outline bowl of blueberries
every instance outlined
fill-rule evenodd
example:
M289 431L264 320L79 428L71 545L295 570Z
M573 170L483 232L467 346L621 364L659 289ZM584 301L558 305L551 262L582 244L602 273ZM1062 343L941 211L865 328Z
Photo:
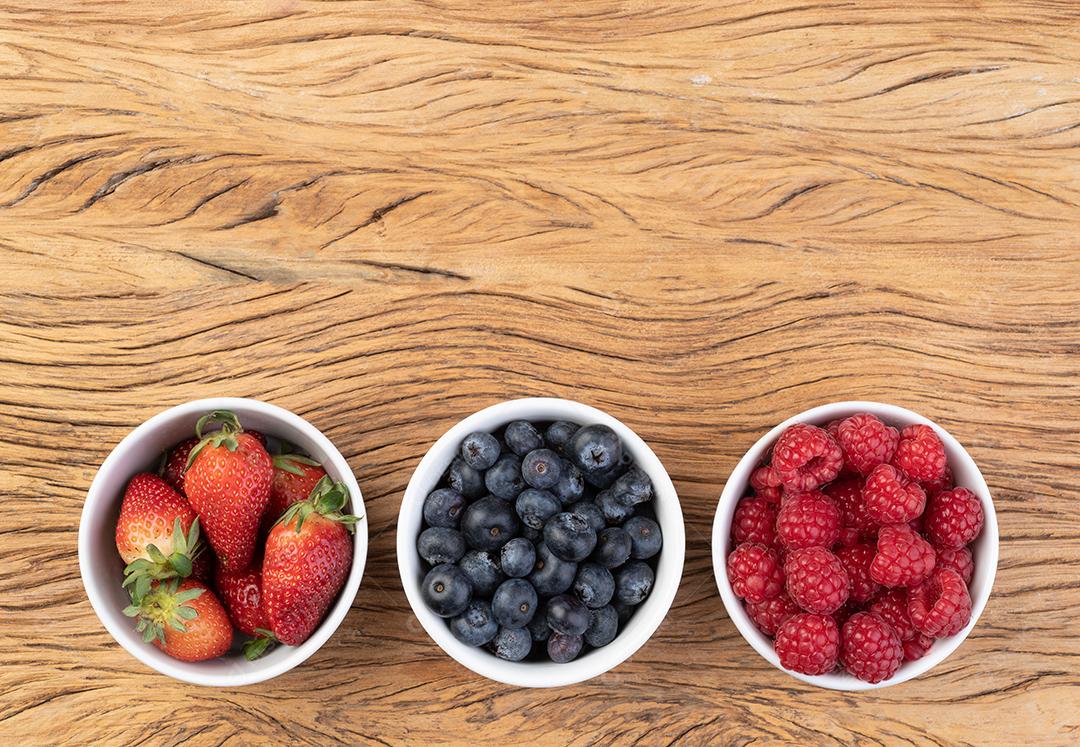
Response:
M684 563L685 537L680 503L670 478L654 452L629 427L594 407L563 399L531 398L501 402L465 418L436 441L415 470L403 498L398 524L397 553L402 583L413 611L426 631L447 654L474 672L500 682L523 687L553 687L584 681L610 670L635 653L661 624L676 594Z

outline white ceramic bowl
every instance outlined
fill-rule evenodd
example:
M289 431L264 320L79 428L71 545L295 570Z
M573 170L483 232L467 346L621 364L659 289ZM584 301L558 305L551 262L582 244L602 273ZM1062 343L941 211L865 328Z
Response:
M366 558L368 525L360 489L344 457L321 432L302 418L282 408L256 400L240 398L215 398L188 402L159 413L136 428L115 447L99 469L89 489L81 518L78 546L81 574L89 600L100 620L119 644L138 660L161 673L192 684L233 687L264 681L286 672L307 659L327 641L345 617L360 586ZM291 442L323 464L329 476L344 483L351 495L350 513L363 517L355 526L353 567L337 600L312 636L298 647L280 645L262 658L249 662L236 650L216 660L194 663L177 661L141 639L132 620L121 613L130 601L122 585L124 564L115 547L115 527L124 490L130 478L140 471L153 470L162 451L193 435L197 419L208 411L221 409L235 412L243 426Z
M925 417L899 406L863 401L847 401L819 406L798 414L778 425L756 442L735 467L721 495L714 520L712 542L714 573L727 613L743 636L758 653L781 671L807 683L836 690L859 691L880 688L901 683L925 673L957 649L975 625L990 596L998 561L998 528L991 496L982 474L966 450L946 431ZM937 640L921 659L903 664L893 677L876 684L866 683L846 673L811 676L782 669L770 639L757 629L731 588L726 571L726 559L732 549L730 537L733 514L737 503L749 490L749 476L786 428L797 423L808 423L823 426L830 422L860 412L872 413L888 424L900 427L916 423L932 426L944 443L948 463L954 474L956 485L968 488L980 498L985 516L984 528L972 546L975 570L969 590L972 600L972 614L969 624L958 634Z
M438 439L419 464L408 485L402 502L397 529L397 557L403 586L414 613L427 632L444 651L467 668L490 679L521 687L555 687L581 682L608 671L634 654L651 636L663 620L675 596L682 574L685 550L684 524L679 501L670 477L652 450L629 428L611 416L595 408L569 400L542 398L526 398L499 403L465 418ZM514 420L539 421L564 420L581 424L604 424L614 429L637 464L650 476L654 487L654 509L664 538L652 591L610 645L590 651L566 665L550 662L512 662L501 660L483 648L470 647L458 641L451 633L446 620L430 611L421 598L420 587L425 572L414 544L421 530L423 502L436 486L466 435L476 431L493 432Z

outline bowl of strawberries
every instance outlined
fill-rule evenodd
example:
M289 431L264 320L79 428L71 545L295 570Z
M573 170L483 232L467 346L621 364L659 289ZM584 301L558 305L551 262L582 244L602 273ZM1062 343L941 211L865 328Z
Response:
M750 645L774 666L805 682L830 689L857 691L894 685L923 674L951 654L970 633L990 597L998 559L998 529L990 492L974 460L951 434L919 414L893 405L853 400L809 409L776 426L757 442L737 464L721 495L713 526L713 564L718 587L729 616Z
M366 558L367 528L361 491L344 457L322 433L304 419L279 407L252 399L220 398L189 402L159 413L129 433L106 458L90 486L80 522L79 553L81 574L90 603L110 634L133 656L159 672L192 684L237 687L266 680L292 669L322 647L344 619L359 588Z

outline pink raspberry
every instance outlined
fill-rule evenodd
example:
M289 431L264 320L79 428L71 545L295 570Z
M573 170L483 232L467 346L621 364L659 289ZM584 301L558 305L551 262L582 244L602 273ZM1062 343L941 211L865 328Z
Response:
M735 510L732 525L732 534L735 544L740 544L744 542L757 542L771 547L777 545L775 527L778 510L776 505L760 498L745 498L740 501Z
M875 536L879 525L869 514L863 495L864 481L862 477L855 475L843 476L824 488L823 492L835 503L841 513L841 522L843 527L857 529L860 535L868 538Z
M861 543L848 547L840 547L835 550L835 554L843 566L849 578L851 584L849 597L854 602L862 604L874 599L882 590L881 585L870 576L870 566L876 551L875 546L865 543Z
M946 568L956 571L961 577L966 585L970 586L974 571L974 563L971 549L964 547L959 549L937 548L937 559L936 568Z
M895 631L884 621L873 614L863 612L852 615L844 625L842 631L842 647L841 660L846 669L858 679L871 683L878 683L893 676L899 668L903 660L903 648Z
M908 611L908 590L900 588L887 591L870 604L868 611L876 615L892 626L902 642L908 641L918 634L912 623Z
M876 466L890 462L894 456L899 439L899 433L896 428L887 425L875 416L867 413L859 413L842 421L838 426L835 434L843 453L846 468L861 475L868 475Z
M786 669L809 675L819 675L829 673L835 669L840 649L840 635L834 620L830 616L807 613L801 613L788 618L777 631L774 646L782 667Z
M749 542L739 545L728 557L727 569L729 580L736 595L750 602L760 602L777 596L783 591L784 577L776 552L763 544Z
M941 478L931 481L921 483L928 498L933 498L942 491L951 489L955 486L953 474L950 468L946 465L945 471Z
M825 615L833 613L847 601L849 594L850 580L842 564L834 554L819 546L790 551L784 565L788 593L799 606L807 611Z
M925 582L909 591L908 610L913 625L920 633L932 637L941 637L954 635L960 632L969 622L972 610L972 604L968 590L959 574L949 569L939 569Z
M958 549L968 544L976 538L982 529L984 518L982 507L978 497L967 488L957 488L939 493L930 503L925 514L925 531L936 546L945 548Z
M873 579L887 587L912 586L919 584L929 576L935 567L935 551L929 543L905 524L881 527L877 541L877 551L870 567L870 574Z
M914 661L920 659L929 650L933 643L934 639L919 633L910 639L902 642L904 654L904 661Z
M776 530L777 538L784 547L790 550L814 546L831 547L836 543L840 529L840 511L830 499L818 490L794 495L781 504L776 521Z
M767 465L755 469L750 475L750 483L755 494L762 499L772 503L780 503L782 487L779 475L773 467Z
M934 482L943 478L947 467L946 457L943 444L934 429L927 425L916 424L905 427L901 432L892 464L917 482Z
M914 519L921 515L926 503L926 495L920 486L894 467L887 464L879 464L868 474L863 490L863 497L867 512L872 519L881 525L905 523Z
M776 597L755 603L749 602L745 605L747 612L751 619L763 633L769 636L775 636L780 626L790 617L801 612L800 608L796 605L789 595L785 592Z
M836 478L843 465L843 456L839 445L825 430L809 424L795 424L782 433L773 450L772 468L776 469L785 488L792 491L807 491L814 490Z

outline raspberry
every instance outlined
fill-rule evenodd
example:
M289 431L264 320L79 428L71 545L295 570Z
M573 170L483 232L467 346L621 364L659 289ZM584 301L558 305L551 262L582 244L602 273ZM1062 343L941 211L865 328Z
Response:
M838 440L838 433L839 425L843 422L843 418L830 421L824 428L825 431L836 440Z
M841 521L839 509L829 498L819 491L797 493L781 504L776 521L776 532L778 540L789 550L815 546L832 547L838 539Z
M747 613L760 630L767 635L774 636L781 625L790 617L801 612L799 608L786 592L778 596L758 603L746 603Z
M824 615L829 615L841 607L848 598L849 594L850 580L841 562L831 551L821 547L810 547L790 552L784 564L784 574L787 580L787 589L793 600L806 611Z
M842 547L835 550L835 555L840 561L848 575L851 584L849 598L854 602L862 604L871 600L881 592L882 586L870 577L870 566L876 551L875 546L865 543L861 543L848 547Z
M740 545L728 556L728 576L736 595L750 602L759 602L778 596L783 590L784 578L779 560L775 551L759 543L746 542Z
M775 636L775 649L783 668L809 675L819 675L831 672L836 666L840 645L840 636L836 625L831 617L808 613L801 613L791 617L780 626Z
M984 519L982 507L978 497L967 488L956 488L939 493L930 503L927 509L925 519L925 530L936 546L945 548L958 549L968 544L977 537L982 528Z
M735 543L740 544L744 542L756 542L772 547L777 543L775 528L777 513L776 505L759 498L745 498L739 502L735 510L732 525L732 535Z
M764 500L774 503L779 503L781 498L781 483L778 472L770 466L763 466L756 469L751 473L750 482L755 494Z
M942 491L951 489L955 486L953 474L950 468L946 465L945 473L938 479L921 483L928 498L933 498Z
M942 548L937 550L936 568L948 568L957 572L961 577L966 585L970 586L974 571L974 562L970 548L964 547L959 549Z
M902 642L904 657L904 661L914 661L921 658L927 652L934 642L933 638L923 635L919 633L909 640Z
M841 527L841 528L838 538L838 545L845 547L850 547L859 543L863 539L860 533L857 529L850 527Z
M943 478L947 467L944 446L937 434L930 426L919 424L907 426L901 431L895 454L891 463L906 474L912 479L919 482L934 482Z
M889 678L898 670L903 660L903 649L897 634L888 623L869 613L855 613L844 625L842 631L842 649L841 660L847 670L858 679L871 683L877 683Z
M772 464L785 488L792 491L806 491L813 490L834 479L839 473L843 465L842 451L832 436L822 429L808 424L796 424L783 431L774 448Z
M893 627L902 642L910 640L916 636L917 632L911 622L907 607L908 599L908 592L904 589L894 589L888 591L877 599L869 606L868 611L879 617Z
M840 478L826 487L823 492L835 503L841 513L841 522L843 527L849 527L858 530L860 534L868 537L876 534L879 525L868 513L863 496L864 479L858 476L852 475Z
M838 630L842 630L843 626L851 616L863 610L861 605L855 603L849 599L849 601L844 603L839 609L832 613L832 617L836 623Z
M932 637L941 637L953 635L961 631L969 622L971 614L971 599L966 586L958 573L950 569L939 569L924 583L909 591L908 600L908 611L913 625L922 634Z
M868 474L863 490L863 497L868 515L881 525L905 523L921 515L926 503L926 494L920 486L894 467L887 464L880 464Z
M846 469L866 476L878 465L890 462L893 458L899 438L899 433L896 428L888 426L875 416L867 413L860 413L843 420L838 426L834 435L842 450Z
M881 527L877 541L877 551L870 567L870 574L872 578L887 587L914 586L925 580L935 568L935 552L931 544L905 524Z

